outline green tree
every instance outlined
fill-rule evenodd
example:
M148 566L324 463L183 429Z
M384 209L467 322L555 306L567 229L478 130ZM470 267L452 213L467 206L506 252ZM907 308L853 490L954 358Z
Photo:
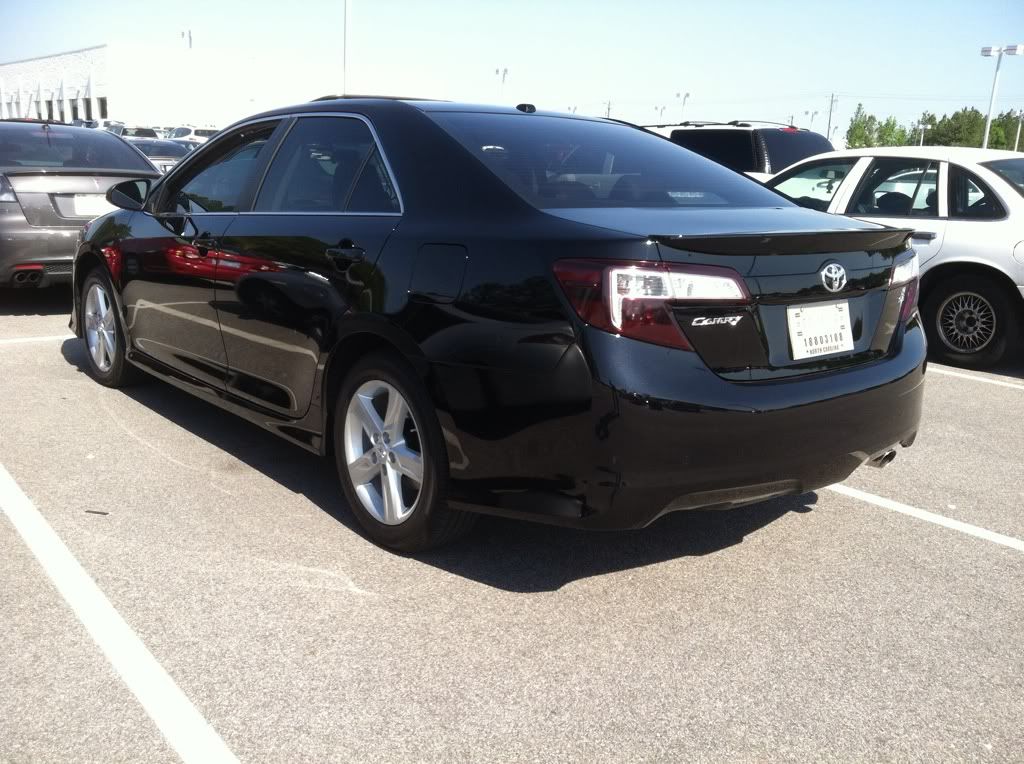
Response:
M931 145L977 147L981 146L985 122L985 116L974 107L961 109L948 116L944 115L929 132L926 141ZM1004 141L1004 136L999 139Z
M866 113L862 104L859 103L851 120L846 136L846 142L847 148L863 148L877 145L878 119L873 115Z
M883 122L878 125L875 138L875 145L880 146L900 146L907 145L908 141L908 129L900 125L894 117L890 116Z

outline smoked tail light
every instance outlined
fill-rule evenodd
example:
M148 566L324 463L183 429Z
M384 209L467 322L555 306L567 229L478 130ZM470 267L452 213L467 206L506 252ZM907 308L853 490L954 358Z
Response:
M903 287L900 317L900 322L905 322L910 319L917 307L919 292L920 271L918 255L914 254L911 258L894 267L890 281L890 288Z
M642 261L560 260L553 265L555 275L578 316L585 322L601 330L654 344L686 350L693 349L674 318L671 309L672 304L732 305L750 303L750 297L741 277L732 269L713 266L688 266Z

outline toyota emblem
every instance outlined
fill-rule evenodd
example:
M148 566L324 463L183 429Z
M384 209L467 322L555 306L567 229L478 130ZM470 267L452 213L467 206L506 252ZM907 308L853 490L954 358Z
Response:
M827 290L834 293L840 291L846 286L847 280L846 272L842 265L835 263L831 263L824 267L821 272L821 279L823 284Z

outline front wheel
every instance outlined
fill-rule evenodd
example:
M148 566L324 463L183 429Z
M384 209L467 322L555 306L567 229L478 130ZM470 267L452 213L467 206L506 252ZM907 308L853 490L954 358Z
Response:
M406 552L420 551L446 543L468 531L477 515L450 509L445 502L448 476L447 450L437 418L426 390L411 369L396 355L381 353L365 357L350 372L341 386L334 410L334 451L340 482L353 513L369 537L382 546Z
M138 381L142 374L126 360L126 341L110 282L103 271L97 267L87 275L82 285L81 298L81 323L87 351L87 359L91 375L100 383L109 387L121 387Z
M1017 342L1019 334L1018 324L1019 320L1018 307L1004 288L997 282L984 276L964 275L941 282L933 288L922 306L923 317L932 356L941 362L969 368L979 368L996 365Z

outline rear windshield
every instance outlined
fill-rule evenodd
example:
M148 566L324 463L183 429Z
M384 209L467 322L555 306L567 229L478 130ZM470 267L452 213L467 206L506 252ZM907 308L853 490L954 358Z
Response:
M1014 187L1017 192L1024 196L1024 158L1016 159L1016 158L980 163L985 167L994 172Z
M766 169L767 172L777 173L795 163L812 156L833 151L833 146L824 136L813 132L782 128L772 128L758 131L765 144L767 150L769 165Z
M44 127L38 124L24 125L9 123L0 125L0 166L17 167L87 168L120 169L151 173L153 169L146 161L120 139L108 132L83 128Z
M190 153L186 147L180 144L169 141L136 140L133 144L149 157L182 157Z
M671 138L673 142L738 172L756 172L762 170L756 158L754 149L753 132L746 130L734 130L699 128L672 131Z
M184 127L180 127L178 128L174 128L169 135L169 138L182 138L191 135L192 131L190 128Z
M154 129L150 128L125 128L121 136L128 137L153 138L157 138L159 137Z
M195 135L199 137L206 137L208 138L213 136L219 131L212 129L195 129Z
M612 123L535 115L435 112L428 115L511 188L536 208L645 207L777 207L785 203L777 194L646 131Z

